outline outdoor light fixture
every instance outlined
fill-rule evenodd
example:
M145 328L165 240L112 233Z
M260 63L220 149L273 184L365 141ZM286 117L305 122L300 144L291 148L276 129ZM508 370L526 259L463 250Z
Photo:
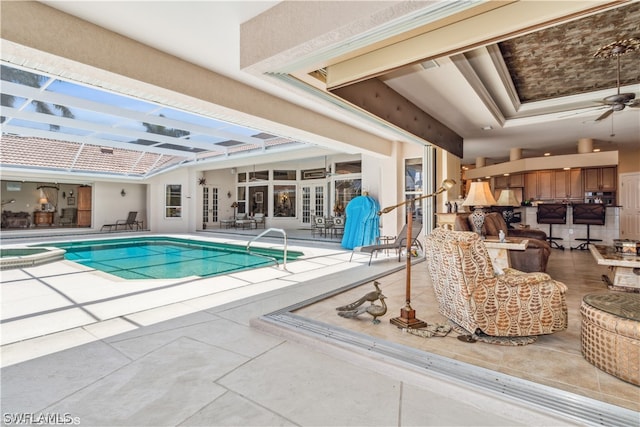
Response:
M120 193L121 196L124 197L126 196L126 192L124 188L123 188Z
M412 235L412 212L413 202L427 198L436 196L452 188L457 183L451 179L447 179L442 182L440 187L433 193L406 200L393 206L387 207L378 212L378 216L392 211L400 206L407 205L407 223L406 256L406 299L405 306L401 309L400 316L395 318L390 319L390 323L400 328L419 328L427 326L426 322L416 318L415 311L411 306L411 247L413 239Z

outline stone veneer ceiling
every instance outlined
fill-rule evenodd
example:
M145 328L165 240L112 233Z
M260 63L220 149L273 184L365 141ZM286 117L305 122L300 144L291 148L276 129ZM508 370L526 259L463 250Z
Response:
M629 5L499 43L500 49L517 91L521 102L530 102L604 89L616 87L616 58L605 59L592 57L598 48L614 41L640 36L640 2L634 2ZM621 56L621 85L640 84L640 51Z

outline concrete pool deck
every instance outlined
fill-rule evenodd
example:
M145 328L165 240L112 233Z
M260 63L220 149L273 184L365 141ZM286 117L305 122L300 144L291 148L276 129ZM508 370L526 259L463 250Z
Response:
M362 266L357 263L349 263L350 252L335 245L300 246L289 244L289 250L299 250L305 254L301 259L287 264L287 270L271 267L258 268L209 278L189 277L176 279L126 280L66 260L30 267L1 271L1 322L2 367L69 347L129 331L137 328L224 304L274 290L283 290L294 285L335 273L344 273ZM247 243L243 236L232 238L199 234L192 236L200 240L236 244ZM282 248L281 243L256 242L255 246ZM367 274L389 269L389 265L368 270ZM107 236L114 239L124 237L121 235ZM94 240L96 236L89 236L84 239ZM170 237L186 237L174 235L165 234Z

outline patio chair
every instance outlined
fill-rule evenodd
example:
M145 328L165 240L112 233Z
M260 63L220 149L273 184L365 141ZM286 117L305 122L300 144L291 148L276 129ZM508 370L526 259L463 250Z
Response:
M407 244L407 225L405 224L396 238L393 242L364 246L354 248L351 255L350 262L353 257L353 255L356 251L360 253L369 253L370 257L368 265L370 265L374 253L379 251L393 249L398 253L398 262L401 261L402 248L406 248ZM422 224L418 222L414 222L412 225L411 240L412 238L412 246L417 245L422 251L422 245L418 239L420 236L422 229Z
M336 237L340 236L344 234L345 225L345 221L344 217L334 217L333 220L333 225L331 229L332 231L332 235L335 235Z
M136 219L137 215L137 211L129 211L127 218L128 219L118 220L114 223L109 224L105 224L101 227L101 231L107 228L111 231L115 228L116 232L119 226L123 226L127 229L133 230L134 225L138 231L140 223Z
M332 223L328 221L325 217L321 216L314 216L312 224L312 236L315 237L316 233L322 234L323 236L327 236L327 231L331 229Z
M61 226L68 225L70 226L76 223L77 219L77 208L63 208L59 219L59 223Z
M261 226L264 230L266 221L265 220L265 214L263 213L256 213L253 218L255 222L255 227L257 228Z

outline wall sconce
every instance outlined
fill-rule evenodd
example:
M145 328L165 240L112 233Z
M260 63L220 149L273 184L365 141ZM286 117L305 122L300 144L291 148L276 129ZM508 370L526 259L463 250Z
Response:
M121 196L124 197L126 196L126 192L124 188L123 188L120 193Z
M228 191L227 193L227 197L230 198L231 198L232 194L231 195L231 191Z
M74 192L72 191L74 190L70 190L69 193L69 197L73 197Z

